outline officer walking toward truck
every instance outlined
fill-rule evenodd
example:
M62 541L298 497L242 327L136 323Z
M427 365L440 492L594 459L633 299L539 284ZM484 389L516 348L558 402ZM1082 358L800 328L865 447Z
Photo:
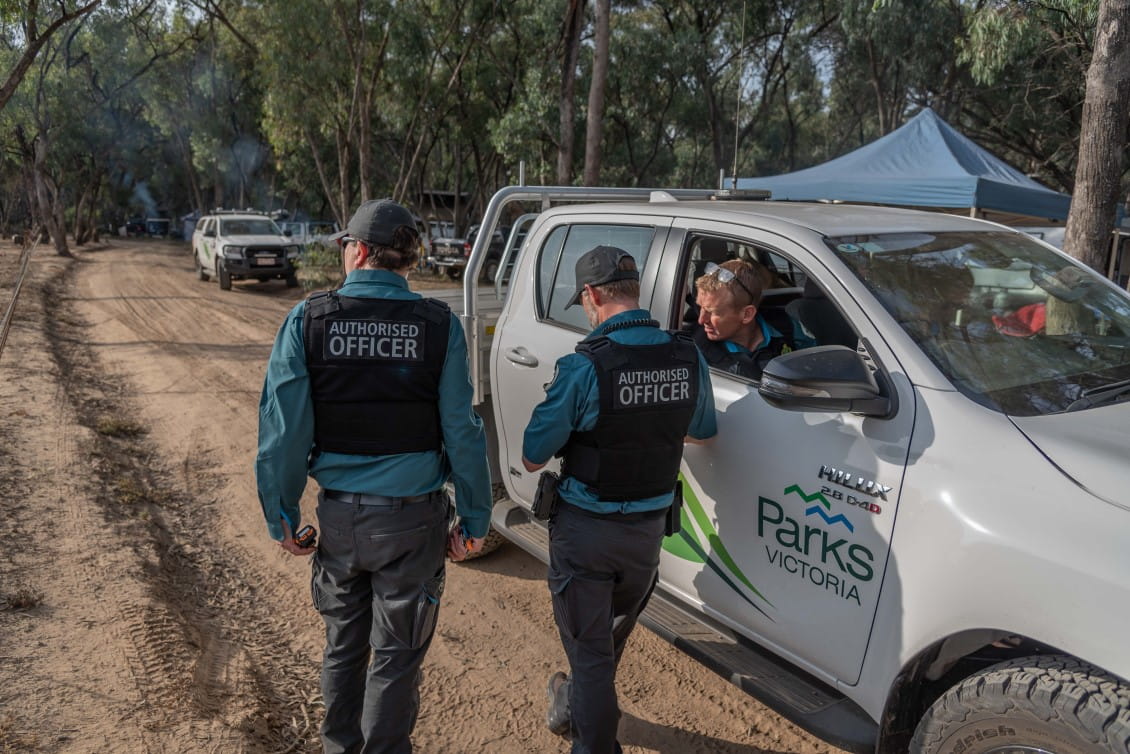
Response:
M639 304L639 274L634 260L624 249L600 245L580 257L576 264L576 292L568 305L582 304L594 329L570 354L557 361L554 379L546 386L546 398L536 407L524 434L523 463L528 471L540 470L555 454L564 458L559 485L544 473L534 515L549 516L550 558L548 577L555 618L572 673L554 673L549 680L547 724L556 733L572 732L573 754L610 754L621 751L616 735L620 715L615 690L615 672L627 640L656 583L662 538L677 529L680 497L677 481L684 440L705 440L717 434L708 367L688 335L664 331Z
M444 304L408 291L407 274L418 258L418 238L413 216L403 207L387 199L362 203L343 232L332 238L341 246L346 279L340 290L315 294L294 307L279 330L269 361L260 404L259 447L256 463L258 493L271 537L292 555L313 555L311 596L327 627L321 682L326 713L320 734L325 752L411 753L410 737L419 712L419 670L434 632L445 577L444 552L458 561L487 534L492 501L482 421L473 413L466 343L460 323ZM309 473L319 484L317 519L321 535L315 549L291 536L300 522L299 501ZM451 478L463 527L449 535L450 504L443 485Z

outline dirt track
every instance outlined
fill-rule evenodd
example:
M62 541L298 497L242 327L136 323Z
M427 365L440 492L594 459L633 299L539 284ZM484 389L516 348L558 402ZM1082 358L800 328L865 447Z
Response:
M285 555L267 536L253 485L257 405L264 367L276 329L301 292L275 284L239 283L229 293L195 279L186 245L119 240L63 261L43 246L34 257L0 367L0 479L4 555L0 559L0 751L123 752L314 752L321 711L317 682L322 627L308 597L308 561ZM545 678L566 664L552 621L542 565L510 544L472 564L451 566L438 633L425 665L421 715L414 739L419 752L556 752L568 745L543 727ZM627 752L832 752L642 628L635 633L617 677L623 716L619 736ZM19 249L0 244L0 315L10 299ZM302 506L312 512L313 484Z

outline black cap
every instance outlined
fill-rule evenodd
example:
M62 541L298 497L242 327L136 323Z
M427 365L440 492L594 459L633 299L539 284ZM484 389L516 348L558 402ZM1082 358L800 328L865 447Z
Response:
M579 304L585 285L597 286L621 280L639 280L638 270L619 270L621 260L626 257L631 258L629 253L617 247L599 245L578 258L575 268L576 291L564 308Z
M347 236L355 238L369 245L377 245L395 248L394 241L398 227L406 227L415 237L418 233L413 216L406 208L388 198L376 200L369 200L360 205L348 222L346 229L330 237L330 241L338 241Z

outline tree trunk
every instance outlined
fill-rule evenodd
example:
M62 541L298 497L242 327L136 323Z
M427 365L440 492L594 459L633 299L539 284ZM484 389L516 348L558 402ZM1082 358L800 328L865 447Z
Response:
M41 134L34 143L34 177L37 202L40 208L40 215L53 242L58 255L68 257L72 256L67 243L65 222L58 189L46 172L47 139Z
M197 176L197 171L194 165L191 145L181 128L176 128L173 133L180 152L184 160L185 173L188 179L193 201L193 208L201 212L206 212L202 193Z
M1064 251L1104 274L1105 256L1111 245L1110 237L1119 196L1123 154L1130 122L1130 0L1101 0L1095 37L1095 46L1087 77L1074 191L1065 233Z
M77 246L81 246L85 243L84 222L84 214L90 191L89 186L86 186L83 190L77 203L76 203L72 233Z
M595 41L594 56L588 103L584 176L584 186L597 186L600 178L602 156L601 152L602 140L605 91L608 75L610 36L610 0L595 0Z
M566 9L562 36L564 44L562 63L559 115L559 138L556 182L559 186L572 184L572 172L574 137L573 133L575 110L574 99L576 72L584 14L584 0L569 0Z
M222 208L224 204L225 189L224 184L224 178L220 171L218 166L213 165L212 173L213 175L213 207L218 208Z
M330 204L330 210L341 227L344 228L348 220L348 207L339 206L333 199L334 193L329 178L310 129L308 125L304 125L303 132L306 141L311 153L322 188L323 197Z
M461 204L461 181L463 168L462 161L461 143L457 138L454 145L454 180L453 219L455 226L455 234L466 233L463 222L463 208Z
M97 243L99 240L99 230L95 217L102 186L103 182L101 175L94 183L87 211L86 226L89 232L87 240Z
M337 179L338 203L343 214L342 227L345 227L346 222L351 215L353 209L350 205L349 174L349 167L352 157L350 153L350 140L345 128L339 125L336 134L336 151L338 174Z

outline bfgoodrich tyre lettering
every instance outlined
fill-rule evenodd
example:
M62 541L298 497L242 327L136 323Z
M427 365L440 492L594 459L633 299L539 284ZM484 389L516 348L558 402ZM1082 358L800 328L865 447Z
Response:
M1018 659L995 665L955 686L935 702L919 724L909 750L917 754L1013 754L1045 752L1056 754L1124 754L1130 750L1130 684L1071 657L1053 655Z

